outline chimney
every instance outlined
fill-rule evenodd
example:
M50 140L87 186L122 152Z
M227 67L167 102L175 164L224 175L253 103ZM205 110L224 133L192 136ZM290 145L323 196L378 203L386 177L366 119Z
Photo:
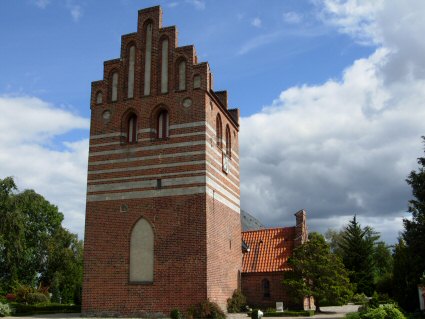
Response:
M301 210L296 213L295 212L296 220L295 233L294 246L295 248L301 245L307 241L308 239L308 231L306 223L306 212L305 210Z

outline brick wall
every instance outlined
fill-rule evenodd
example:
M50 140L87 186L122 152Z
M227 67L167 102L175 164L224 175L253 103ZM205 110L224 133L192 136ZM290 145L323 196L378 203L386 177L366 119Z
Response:
M191 305L206 299L206 266L205 205L204 207L205 195L135 200L128 201L128 212L120 212L121 201L111 201L93 204L89 202L87 209L84 272L83 312L88 313L110 312L130 315L140 311L168 313L173 308L186 309ZM141 216L150 222L154 230L154 280L152 284L133 284L129 282L129 248L131 229Z
M227 93L215 94L212 89L212 76L208 63L199 63L193 46L178 47L176 27L162 27L162 14L159 6L139 11L137 32L122 36L121 58L104 62L104 80L92 82L90 144L88 170L83 291L83 313L136 315L142 312L168 312L175 307L185 311L189 306L209 298L217 302L224 308L226 300L238 286L238 272L241 268L241 237L239 191L239 179L238 110L227 110ZM130 238L132 228L140 218L144 218L151 224L154 234L154 283L137 284L129 282ZM222 166L224 148L216 145L215 118L218 112L222 118L224 139L226 126L230 128L232 150L230 172L224 172ZM151 74L149 95L145 93L146 26L150 23L152 27ZM168 92L161 94L161 44L165 36L168 40ZM157 139L157 117L162 109L169 113L169 137ZM135 45L134 96L128 99L129 49ZM186 62L186 90L178 90L178 65L183 58ZM137 142L127 143L128 119L136 115ZM112 75L118 72L117 101L112 101ZM200 87L194 87L194 76L200 77ZM99 93L103 96L101 102L97 100Z
M290 297L289 292L287 291L282 283L284 276L284 272L275 272L273 273L242 273L242 293L246 296L248 305L251 307L260 307L264 309L269 307L274 308L276 307L276 302L283 302L284 308L297 306L292 303L289 297ZM270 297L265 299L262 283L263 279L268 279L270 283Z

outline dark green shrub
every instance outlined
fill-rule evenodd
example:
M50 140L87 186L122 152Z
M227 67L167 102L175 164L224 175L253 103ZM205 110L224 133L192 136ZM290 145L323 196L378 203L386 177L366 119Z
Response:
M386 313L386 317L384 318L398 319L406 319L402 312L394 305L390 304L387 304L382 307L385 311Z
M173 319L183 319L183 316L181 312L177 309L173 309L170 314L170 318Z
M198 319L224 319L226 318L224 313L219 306L215 303L210 301L211 300L207 300L194 306L189 309L188 312L189 318Z
M265 313L276 313L277 312L276 308L267 308L265 311Z
M247 303L246 302L246 298L242 293L240 290L235 290L231 298L227 299L227 310L230 314L231 313L245 312Z
M357 314L348 314L345 318L356 319L407 319L403 314L395 305L391 304L386 304L388 305L379 306L375 308L364 308Z
M350 313L346 314L346 317L344 318L349 319L361 319L360 315L361 314L357 312L355 313Z
M45 294L37 292L33 293L29 293L26 298L27 299L27 303L32 305L33 304L46 303L50 302L50 299Z
M375 308L379 307L379 297L378 293L374 292L371 299L369 300L368 305L369 308Z
M251 319L259 319L259 311L261 310L257 309L254 309L251 314Z
M29 286L18 283L17 282L13 290L16 297L16 301L20 303L26 303L28 302L27 297L28 299L28 294L36 292L35 289Z
M358 294L357 292L352 298L352 302L357 305L363 305L367 303L368 301L368 300L367 296L363 293Z
M47 314L52 313L77 313L81 312L81 306L73 305L56 304L52 303L47 304L29 305L22 304L18 303L12 303L11 305L14 315L18 316L23 315Z
M50 302L49 291L48 293L48 288L40 286L37 288L33 288L33 287L18 283L16 283L13 289L14 294L8 294L8 296L15 296L15 301L19 303L33 304L42 303L46 303Z

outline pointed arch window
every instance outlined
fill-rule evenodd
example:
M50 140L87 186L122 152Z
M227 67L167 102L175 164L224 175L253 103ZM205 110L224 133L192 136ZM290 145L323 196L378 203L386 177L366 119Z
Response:
M167 110L161 110L157 118L157 138L161 139L170 137L169 136L169 115Z
M134 45L133 45L129 48L128 53L128 70L127 87L128 85L127 92L127 97L129 98L133 98L134 96L134 85L135 65L135 59L136 49Z
M137 141L137 116L134 114L133 114L129 117L128 121L127 130L127 139L128 143L136 143Z
M226 125L226 154L230 159L231 155L231 137L229 125Z
M129 268L130 282L149 283L153 282L154 268L154 233L151 225L146 219L142 218L135 224L131 233L130 246L130 263Z
M161 57L161 93L168 93L168 39L166 38L162 40Z
M113 72L111 78L111 101L116 102L118 98L118 72Z
M217 114L216 121L216 138L217 146L222 147L222 124L220 114Z
M263 298L265 299L269 299L270 297L270 281L266 278L262 280L262 286Z

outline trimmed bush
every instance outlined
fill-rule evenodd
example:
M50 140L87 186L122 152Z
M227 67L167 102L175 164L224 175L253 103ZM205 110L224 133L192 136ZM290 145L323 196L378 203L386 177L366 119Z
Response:
M231 313L245 312L247 303L246 302L246 298L242 293L240 290L235 290L231 298L227 299L227 310L230 314Z
M170 318L173 319L183 319L183 316L181 312L177 309L173 309L170 314Z
M45 294L38 292L34 292L36 293L29 293L26 297L28 304L34 305L32 304L46 303L50 302L50 299Z
M0 317L4 317L12 315L11 314L11 310L8 304L6 304L0 303Z
M259 315L259 311L261 310L257 309L254 309L251 314L251 319L260 319Z
M367 303L368 301L368 300L367 296L363 293L359 294L355 294L352 298L352 302L357 305L363 305Z
M226 318L224 313L221 309L216 303L212 302L208 300L189 308L188 313L189 318L195 319L224 319Z
M52 313L77 313L81 312L81 306L75 305L56 304L52 303L50 304L46 304L28 305L16 303L12 303L11 305L14 315L18 316L21 315L49 314Z
M41 303L46 303L50 302L50 296L49 298L48 288L43 287L40 285L37 289L30 286L24 285L25 284L16 283L14 289L14 294L8 294L7 296L9 301L15 301L19 303L32 304L30 305ZM15 297L14 299L11 297Z
M380 306L376 308L369 308L359 312L360 313L354 313L348 314L347 313L346 318L353 319L406 319L406 318L403 314L396 306L391 304L387 304L387 305Z

